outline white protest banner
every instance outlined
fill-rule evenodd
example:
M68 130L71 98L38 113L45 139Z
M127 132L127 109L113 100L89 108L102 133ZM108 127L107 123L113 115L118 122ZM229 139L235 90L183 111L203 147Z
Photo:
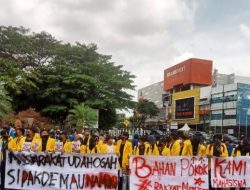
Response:
M175 157L153 156L132 156L130 159L130 167L131 171L130 184L130 189L137 190L187 190L191 189L200 190L208 190L209 185L208 178L208 162L207 158L199 157Z
M5 188L34 190L42 190L69 189L73 190L82 189L117 189L118 183L118 157L113 154L98 154L92 155L70 154L62 154L29 153L7 152L5 179Z
M211 158L211 181L212 187L219 188L229 188L234 187L239 188L250 187L250 159L247 155L246 157L235 157L215 158L217 157Z

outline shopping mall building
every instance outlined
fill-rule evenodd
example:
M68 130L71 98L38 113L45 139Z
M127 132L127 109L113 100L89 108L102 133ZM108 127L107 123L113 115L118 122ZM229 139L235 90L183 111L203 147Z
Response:
M250 77L244 77L233 74L228 75L224 74L220 74L217 70L213 70L213 62L210 60L192 58L164 70L164 80L146 87L138 90L138 99L148 99L154 102L159 108L160 112L159 116L148 120L148 125L152 127L158 125L167 126L173 129L182 126L186 123L192 128L196 130L207 130L215 132L221 132L233 134L246 133L248 128L246 127L250 125Z

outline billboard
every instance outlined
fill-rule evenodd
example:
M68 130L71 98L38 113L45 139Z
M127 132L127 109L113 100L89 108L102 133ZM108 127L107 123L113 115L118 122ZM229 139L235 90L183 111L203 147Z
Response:
M183 124L187 123L190 124L195 124L199 123L200 118L199 115L200 94L200 89L192 89L194 90L190 90L179 92L173 93L172 96L172 100L171 111L173 114L173 122L177 122L179 124Z
M210 60L191 58L174 66L169 68L164 71L164 89L165 91L173 89L176 86L191 84L195 84L207 86L212 84L212 61Z
M184 119L194 119L195 109L195 97L191 97L187 98L175 100L175 119L179 119L177 120Z

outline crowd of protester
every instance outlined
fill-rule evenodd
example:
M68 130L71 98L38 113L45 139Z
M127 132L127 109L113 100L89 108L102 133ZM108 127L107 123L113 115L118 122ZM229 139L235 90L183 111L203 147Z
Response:
M157 156L205 156L210 157L214 156L218 157L239 156L250 156L250 147L246 138L242 136L238 145L234 145L230 142L224 142L221 136L216 136L211 143L207 144L203 139L193 139L188 132L184 132L181 134L173 133L169 136L159 139L152 135L147 135L141 136L138 134L134 135L133 140L129 140L129 136L127 132L123 132L120 136L116 137L106 134L93 134L88 130L80 131L76 131L69 133L63 131L43 129L41 130L35 127L30 127L25 129L20 126L10 128L5 126L1 130L0 142L2 153L1 172L4 177L5 158L6 156L6 150L13 151L40 152L53 152L68 153L91 154L102 154L113 153L118 155L120 167L123 175L128 175L129 171L129 157L132 155L141 155L148 156L152 155ZM122 181L119 185L121 190L122 183ZM4 181L3 176L1 185Z

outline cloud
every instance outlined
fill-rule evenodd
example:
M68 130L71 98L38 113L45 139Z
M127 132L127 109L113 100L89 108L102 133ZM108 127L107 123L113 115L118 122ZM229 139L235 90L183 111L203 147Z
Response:
M245 37L250 39L250 27L244 24L242 24L238 27L240 27L240 30Z
M232 3L224 0L215 10L219 13L224 6L224 11L228 10L226 16L220 14L218 18L213 12L216 2L201 0L131 0L57 0L27 0L23 1L17 0L2 0L0 8L0 23L3 25L10 25L27 27L36 32L44 30L52 34L58 39L68 42L95 43L98 45L100 53L112 55L112 59L116 64L123 65L125 69L130 71L137 76L135 83L138 88L163 80L163 70L168 67L186 59L195 56L199 58L210 59L214 60L215 67L219 68L221 72L234 71L228 65L233 66L235 64L247 67L249 63L249 57L250 45L244 38L250 38L250 27L243 23L248 23L249 14L245 5L238 8ZM245 69L242 73L246 73L250 69ZM235 67L235 72L240 70ZM132 94L136 95L136 91Z

